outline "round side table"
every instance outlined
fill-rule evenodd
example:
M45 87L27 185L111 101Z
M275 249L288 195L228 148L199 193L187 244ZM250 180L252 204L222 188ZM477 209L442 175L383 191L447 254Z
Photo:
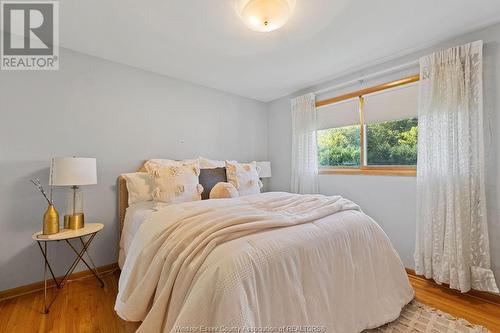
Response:
M53 280L59 289L63 287L68 278L73 272L80 261L84 263L91 272L100 283L102 288L104 284L88 251L90 245L97 233L103 229L104 225L100 223L86 223L84 227L76 230L68 229L64 229L58 233L50 235L43 235L42 230L32 235L32 239L36 241L44 258L44 306L43 313L48 313L51 304L47 305L47 268L50 272ZM64 276L59 282L54 274L47 255L47 243L65 241L76 255L76 257ZM82 247L79 250L69 241L73 239L79 239ZM84 254L86 254L91 265L83 258Z

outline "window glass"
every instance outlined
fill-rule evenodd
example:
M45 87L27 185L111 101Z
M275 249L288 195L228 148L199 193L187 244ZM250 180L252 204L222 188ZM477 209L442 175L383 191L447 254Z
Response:
M360 163L360 129L359 125L352 125L350 126L346 126L321 130L317 131L318 153L318 162L320 167L359 167Z
M366 125L367 161L367 166L396 165L416 165L417 161L417 150L418 122L417 118L411 118L409 119L395 120L376 123Z
M418 126L417 114L418 108L418 82L413 82L382 90L330 104L317 108L317 124L318 158L320 168L345 168L362 169L389 166L393 169L398 167L416 166L417 160L417 148ZM363 142L361 146L361 133L363 133Z

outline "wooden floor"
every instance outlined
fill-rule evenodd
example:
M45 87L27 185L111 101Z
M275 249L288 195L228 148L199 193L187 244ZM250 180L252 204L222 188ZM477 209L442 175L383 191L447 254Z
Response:
M50 313L46 315L42 315L43 299L43 291L0 302L0 332L28 332L84 332L95 333L134 332L139 324L123 322L114 312L113 307L116 295L119 273L115 272L104 277L106 286L101 289L95 279L89 278L69 283L60 291L51 308ZM416 292L417 299L421 302L456 316L464 318L473 323L485 326L493 332L500 332L500 305L470 296L457 293L443 287L439 287L423 279L410 276L410 280ZM52 297L56 289L52 289L48 294Z
M448 313L456 317L463 318L474 324L478 324L484 326L494 333L500 333L500 304L496 303L472 296L463 294L443 286L439 286L423 278L409 275L410 281L415 291L417 300L432 307Z
M43 291L0 302L0 332L15 333L19 332L26 333L36 332L73 333L97 333L134 332L139 325L135 323L126 322L120 319L113 310L116 296L119 276L118 271L102 277L106 287L101 288L97 280L91 277L68 283L60 290L47 315L42 314L44 298ZM52 288L48 294L48 299L52 298L58 289Z

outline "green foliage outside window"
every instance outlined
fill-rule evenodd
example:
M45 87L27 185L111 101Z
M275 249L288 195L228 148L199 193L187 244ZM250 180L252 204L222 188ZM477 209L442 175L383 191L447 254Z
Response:
M416 118L406 119L366 125L367 149L367 165L416 165L417 161L417 151L418 121Z
M367 165L416 165L417 156L418 121L416 118L406 119L372 124L366 125ZM341 127L321 130L317 131L319 167L359 167L360 163L360 134L359 125Z
M344 167L355 167L360 165L360 134L359 125L354 125L352 126L348 126L323 130L319 130L317 133L318 151L319 158L318 162L321 167L329 166Z

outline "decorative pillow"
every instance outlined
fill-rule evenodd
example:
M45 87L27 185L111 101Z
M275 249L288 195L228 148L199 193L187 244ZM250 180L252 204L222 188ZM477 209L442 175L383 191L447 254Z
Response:
M204 188L202 195L202 200L209 199L210 192L215 185L220 182L227 182L226 170L225 166L220 168L200 169L199 182Z
M203 191L203 187L199 183L199 177L200 171L198 162L190 164L180 165L161 166L149 170L148 172L154 180L153 200L168 203L176 203L201 200L201 194Z
M225 161L215 160L210 159L202 157L199 157L200 168L203 169L209 169L225 167Z
M173 166L186 165L195 163L199 163L199 159L174 160L166 159L149 159L144 165L146 172L150 172L152 170L157 169L161 166Z
M212 188L209 195L210 199L232 198L238 197L239 195L238 191L234 186L233 184L226 182L219 182Z
M260 193L260 189L264 186L263 185L259 178L257 166L255 161L247 164L238 163L234 163L230 161L226 161L226 172L228 181L238 190L239 196L242 196Z
M128 194L128 202L129 206L137 202L152 201L153 199L152 195L153 191L154 185L153 181L149 174L145 172L136 172L134 173L121 174L125 178Z

